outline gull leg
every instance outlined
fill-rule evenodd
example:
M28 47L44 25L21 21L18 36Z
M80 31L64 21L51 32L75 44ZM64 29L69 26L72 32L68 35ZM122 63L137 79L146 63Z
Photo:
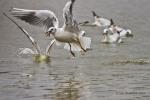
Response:
M55 39L53 39L47 47L46 50L46 55L50 56L48 55L50 55L50 51L54 43L55 43Z
M78 37L78 43L81 49L85 52L87 51L82 47L82 46Z
M70 53L71 53L73 57L75 57L75 53L71 50L71 45L72 44L68 43L70 47Z

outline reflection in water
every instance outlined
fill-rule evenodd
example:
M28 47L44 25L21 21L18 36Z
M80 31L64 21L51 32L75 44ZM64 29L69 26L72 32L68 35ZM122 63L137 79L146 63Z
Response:
M35 62L33 66L29 68L28 68L21 73L23 73L20 78L20 80L15 83L17 87L24 89L28 91L28 93L23 93L23 95L18 95L24 98L39 98L39 94L40 95L41 95L40 98L44 99L53 100L79 100L79 98L86 98L86 100L90 100L87 97L89 91L88 86L85 86L85 80L86 78L82 72L82 69L76 69L70 72L59 72L60 70L55 69L52 65L51 67L51 63L37 63ZM45 92L40 92L40 94L38 92L37 90L43 91ZM32 93L33 92L35 93Z
M76 81L74 76L72 76L68 81L59 83L60 85L60 86L57 90L56 88L57 93L55 94L56 96L55 95L54 100L78 100L80 92L79 94L79 88L78 87L80 83L77 81Z
M86 75L84 73L82 68L84 67L82 66L79 67L73 71L69 72L67 73L69 74L61 75L59 72L58 77L61 77L58 79L59 78L55 79L58 82L55 85L56 89L55 90L55 94L53 98L53 100L83 100L81 99L86 100L90 100L91 96L91 91L89 89L89 84L90 84L87 79Z

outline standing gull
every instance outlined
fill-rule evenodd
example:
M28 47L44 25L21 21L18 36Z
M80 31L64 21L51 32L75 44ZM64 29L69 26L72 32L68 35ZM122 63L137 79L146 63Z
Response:
M41 26L43 26L46 30L46 35L48 36L53 35L54 38L48 46L46 52L47 55L50 55L50 50L54 43L58 44L63 43L65 44L64 48L70 51L70 52L74 57L75 55L73 51L82 51L86 52L86 50L90 48L91 40L91 38L83 36L84 33L85 35L85 32L80 29L77 22L73 17L72 11L75 0L71 0L67 2L63 10L63 16L65 20L64 23L63 27L59 28L59 22L56 16L52 11L46 10L32 10L24 9L14 8L11 10L11 14L20 19L32 25Z

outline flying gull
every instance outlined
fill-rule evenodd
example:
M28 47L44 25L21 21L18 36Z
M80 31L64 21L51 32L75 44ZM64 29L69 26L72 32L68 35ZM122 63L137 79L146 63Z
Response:
M74 57L75 55L76 54L72 51L82 51L86 52L86 50L90 48L91 40L91 39L92 38L83 36L85 33L85 31L83 31L78 27L78 23L77 22L73 17L72 11L75 0L71 0L67 2L63 10L63 18L65 19L63 27L60 28L59 26L59 22L56 16L52 11L48 10L32 10L24 9L14 8L11 10L11 14L19 19L20 19L32 25L44 27L46 35L48 36L53 35L54 38L50 43L46 50L46 54L49 55L50 55L50 50L54 43L56 43L56 45L63 43L65 44L64 48L70 51L70 52Z

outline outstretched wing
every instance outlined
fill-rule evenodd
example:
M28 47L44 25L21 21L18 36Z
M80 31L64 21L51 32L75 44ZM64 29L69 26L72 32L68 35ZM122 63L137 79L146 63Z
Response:
M56 16L52 11L46 10L32 10L24 9L14 8L10 10L12 15L15 17L17 17L17 18L22 20L32 25L38 26L42 26L46 28L47 29L49 29L51 27L57 27L59 26L59 22Z
M26 36L32 44L35 52L31 54L40 54L41 52L39 45L37 43L31 35L23 28L19 25L17 24L19 23L17 23L5 13L2 13L15 24L17 25L20 30L25 34L23 35L27 35ZM30 50L32 49L23 49L21 50L22 52L25 51L25 52Z
M75 0L71 0L67 2L63 10L63 16L65 20L64 23L64 27L63 28L67 31L75 33L79 33L80 31L80 29L79 29L77 21L74 19L73 18L73 10L72 12L73 8L73 7Z

